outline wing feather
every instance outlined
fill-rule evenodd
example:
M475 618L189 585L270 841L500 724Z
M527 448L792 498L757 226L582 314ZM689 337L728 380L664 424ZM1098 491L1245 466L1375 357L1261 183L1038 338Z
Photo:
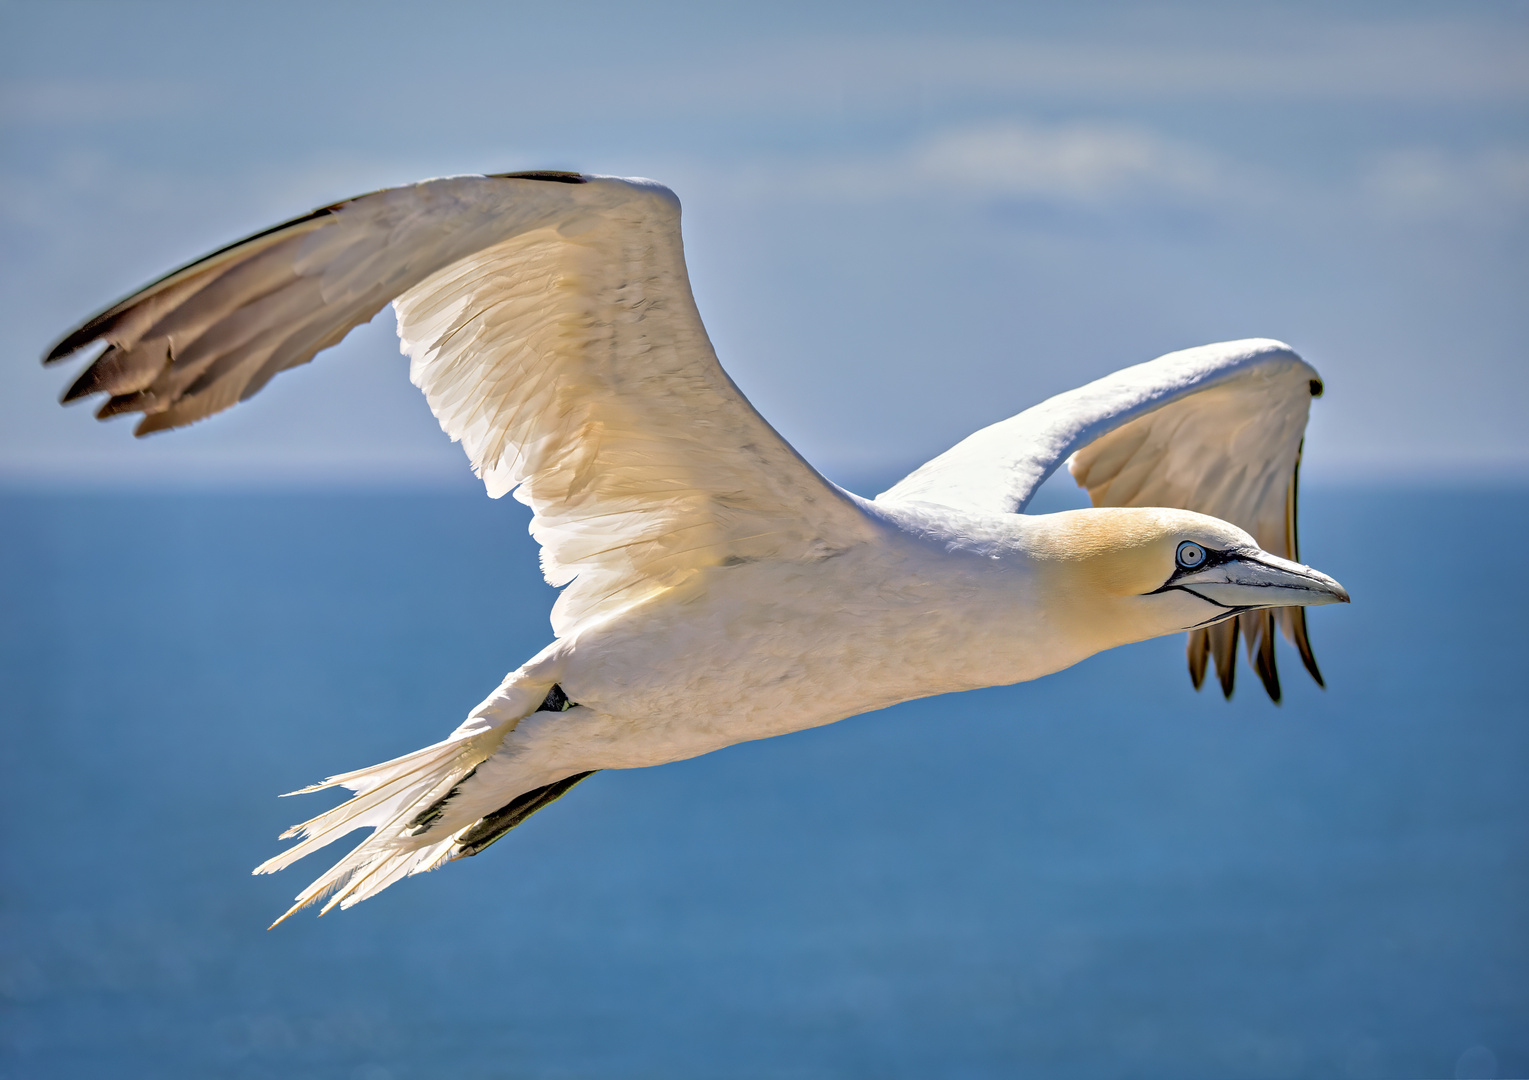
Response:
M709 566L762 558L823 558L869 534L863 520L838 491L815 475L751 408L717 363L691 297L680 247L677 204L665 193L653 193L646 205L623 204L580 221L574 237L552 226L519 234L476 253L413 288L395 302L404 350L411 356L411 374L449 435L461 442L492 496L512 491L535 511L531 530L541 544L544 575L554 584L569 584L553 611L555 629L570 634L586 621L673 587Z
M1310 400L1322 390L1316 372L1283 343L1254 338L1182 351L1127 369L1051 399L1015 417L983 429L925 465L878 497L877 501L918 500L985 511L1022 511L1041 483L1064 461L1095 506L1153 506L1182 508L1218 517L1248 531L1266 551L1285 558L1298 559L1296 528L1297 471ZM1223 691L1230 696L1234 684L1236 644L1245 637L1251 662L1274 701L1281 696L1272 646L1275 624L1295 644L1309 672L1321 683L1309 642L1303 608L1287 608L1277 612L1248 612L1229 622L1190 633L1187 652L1191 678L1200 687L1209 658L1215 665Z
M824 559L872 536L873 526L852 498L816 474L754 410L718 364L692 298L683 258L678 200L651 181L539 173L446 178L360 196L268 230L176 271L97 316L63 339L45 358L51 363L99 339L108 346L70 387L66 401L104 391L110 396L97 415L142 412L138 435L189 424L249 398L282 370L303 364L393 301L412 379L494 498L510 492L531 506L546 579L566 588L553 612L559 635L716 567L762 558Z
M1138 453L1155 446L1168 447L1172 426L1186 418L1172 411L1160 419L1165 425L1119 431L1131 422L1246 376L1280 377L1288 389L1303 378L1319 388L1315 372L1285 344L1267 339L1249 339L1183 350L1128 368L1052 398L1009 419L980 430L927 463L877 497L877 501L922 501L982 512L1021 512L1041 483L1072 454L1113 434L1091 457L1078 461L1091 488L1113 479ZM1237 462L1218 455L1201 464L1212 482L1230 482L1223 470ZM1236 392L1224 400L1236 401Z

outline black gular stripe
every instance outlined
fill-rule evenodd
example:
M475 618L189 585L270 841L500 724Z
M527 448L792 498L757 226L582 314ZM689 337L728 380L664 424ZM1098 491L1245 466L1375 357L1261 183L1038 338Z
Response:
M1254 609L1246 607L1231 607L1224 610L1199 623L1183 628L1190 631L1206 628L1236 617L1246 611ZM1202 599L1207 599L1197 594L1193 594Z

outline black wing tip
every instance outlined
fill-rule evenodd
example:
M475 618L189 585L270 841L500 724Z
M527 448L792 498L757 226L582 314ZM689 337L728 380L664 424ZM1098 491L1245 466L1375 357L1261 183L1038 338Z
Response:
M42 365L48 366L70 357L84 347L101 338L110 319L106 312L93 318L58 341L42 358Z
M1237 654L1240 635L1240 616L1224 620L1218 627L1225 627L1224 636L1219 643L1220 647L1215 650L1215 664L1221 688L1225 699L1230 701L1233 696L1238 659Z
M66 358L92 342L103 338L122 314L168 280L238 248L288 229L332 214L354 200L350 199L327 205L244 237L208 253L157 278L93 317L58 341L43 357L42 364L50 365Z
M1308 652L1302 654L1302 658L1305 668L1317 685L1324 690L1326 689L1325 681L1318 667L1314 656Z
M1290 624L1291 634L1306 671L1321 689L1326 689L1325 681L1318 666L1310 641L1305 608L1294 608Z
M1201 691L1209 665L1208 661L1213 661L1218 683L1226 700L1230 701L1234 696L1241 622L1250 616L1246 613L1208 628L1190 632L1187 651L1189 674L1195 689ZM1248 659L1273 705L1283 705L1282 686L1278 672L1275 643L1277 627L1273 612L1260 611L1263 621L1248 630ZM1325 683L1305 636L1304 627L1300 627L1296 638L1298 651L1305 668L1319 687L1325 689ZM1221 631L1212 639L1212 631Z
M91 372L87 370L66 389L59 399L60 405L70 405L97 392L95 381L91 376Z
M247 244L260 240L289 228L333 214L364 195L320 207L244 237L204 255L164 275L93 317L63 337L46 352L42 359L43 365L51 365L67 358L106 334L123 310L168 279ZM509 178L573 184L589 183L589 176L576 172L553 170L532 170L495 174L490 174L490 178Z
M1272 702L1276 705L1281 704L1281 687L1278 673L1275 647L1276 631L1276 615L1272 609L1261 612L1255 623L1256 635L1256 652L1254 648L1255 642L1250 638L1250 655L1262 683Z
M1186 651L1188 668L1193 687L1198 692L1202 690L1206 673L1209 656L1209 638L1208 631L1203 629L1189 631Z
M1319 378L1313 378L1309 380L1309 388L1311 397L1318 398L1322 396L1325 388L1323 381Z
M1260 677L1263 686L1271 700L1276 705L1281 704L1282 697L1279 677L1272 656L1265 662L1261 653L1259 659L1255 665L1255 669Z
M589 178L582 173L556 170L531 170L493 174L488 174L488 178L521 179L571 184L581 184L589 182Z

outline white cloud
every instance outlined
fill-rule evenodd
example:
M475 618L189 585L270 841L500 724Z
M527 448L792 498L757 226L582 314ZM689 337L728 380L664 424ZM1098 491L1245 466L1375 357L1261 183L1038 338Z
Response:
M865 200L897 198L934 198L969 202L1010 199L1096 208L1157 202L1202 204L1256 196L1263 188L1249 169L1239 168L1206 149L1135 126L1089 121L1044 126L1017 119L943 129L898 149L875 155L848 155L782 162L758 162L731 174L731 187L746 199Z
M1011 122L944 132L924 141L909 154L911 170L929 184L950 185L981 194L1097 204L1144 196L1211 196L1222 190L1225 170L1210 153L1190 145L1166 139L1147 131L1118 125L1083 123L1046 127Z
M1233 34L1173 35L1170 40L1083 42L1025 40L941 43L929 48L922 66L925 76L948 86L1020 91L1055 91L1092 96L1228 97L1243 99L1521 100L1529 95L1529 38L1520 27L1496 27L1458 23L1370 23L1359 27L1319 22L1272 24L1245 25Z
M1529 98L1529 36L1521 25L1463 21L1342 23L1328 18L1255 17L1257 12L1237 18L1177 23L1121 20L1086 36L909 37L886 35L768 42L672 73L621 79L623 101L675 113L807 113L835 116L930 113L972 102L1196 100L1235 101L1521 102Z
M1437 148L1417 147L1394 151L1382 156L1364 179L1364 187L1375 209L1387 217L1416 220L1461 220L1493 225L1521 218L1529 211L1529 149L1501 146L1471 153L1458 153Z
M1529 219L1529 148L1507 145L1462 152L1427 146L1394 148L1371 157L1370 165L1326 179L1243 160L1139 126L1096 120L1051 124L1011 119L945 128L886 152L759 160L740 167L712 166L697 186L730 190L744 201L861 202L908 199L956 204L1013 200L1100 210L1174 206L1237 214L1251 211L1321 230L1340 220L1436 222L1454 227L1504 226Z

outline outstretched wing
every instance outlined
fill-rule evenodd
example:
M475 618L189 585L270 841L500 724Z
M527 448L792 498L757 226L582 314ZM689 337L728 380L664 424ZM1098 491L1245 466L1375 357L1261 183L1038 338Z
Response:
M44 361L54 362L99 339L107 345L63 398L109 393L99 417L142 412L138 435L189 424L246 399L282 370L302 364L393 301L413 380L495 498L512 491L531 507L545 574L552 585L568 585L553 611L554 630L560 635L678 584L704 568L764 558L815 559L833 555L871 535L868 520L846 495L815 472L753 409L716 360L693 300L683 259L678 200L654 182L560 173L448 177L358 197L273 228L191 264L124 300L65 337Z
M916 500L991 512L1021 512L1042 482L1064 461L1096 506L1157 506L1182 508L1218 517L1248 531L1267 552L1297 560L1296 500L1299 457L1311 398L1322 393L1319 375L1285 344L1260 338L1187 349L1129 368L1053 398L1018 415L977 432L878 496L877 501ZM1202 684L1208 656L1214 658L1224 693L1232 694L1239 629L1247 634L1249 656L1274 701L1281 696L1272 646L1276 620L1319 685L1322 680L1309 644L1303 608L1253 612L1189 635L1189 665L1196 687Z

